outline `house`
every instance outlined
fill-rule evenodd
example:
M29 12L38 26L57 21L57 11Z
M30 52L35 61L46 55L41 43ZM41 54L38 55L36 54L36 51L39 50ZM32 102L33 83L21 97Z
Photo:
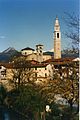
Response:
M30 54L34 53L35 50L29 47L27 47L21 50L22 55L26 56Z
M43 52L43 45L39 44L37 45L36 46L36 50L33 49L28 47L21 50L22 55L25 56L26 61L27 60L34 60L39 62L40 63L44 61L52 58L52 55L51 55L47 53Z
M6 68L4 66L0 66L0 80L5 80L6 78Z

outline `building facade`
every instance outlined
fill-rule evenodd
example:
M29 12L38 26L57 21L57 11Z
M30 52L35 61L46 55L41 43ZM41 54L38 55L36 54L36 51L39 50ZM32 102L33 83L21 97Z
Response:
M21 52L22 55L26 56L30 54L34 53L35 50L29 47L22 49Z

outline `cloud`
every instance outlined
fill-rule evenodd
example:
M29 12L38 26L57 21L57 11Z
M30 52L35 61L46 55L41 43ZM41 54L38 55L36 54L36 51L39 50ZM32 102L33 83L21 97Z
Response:
M0 36L0 39L4 39L6 37L4 36Z
M48 51L53 52L54 52L54 49L52 49Z

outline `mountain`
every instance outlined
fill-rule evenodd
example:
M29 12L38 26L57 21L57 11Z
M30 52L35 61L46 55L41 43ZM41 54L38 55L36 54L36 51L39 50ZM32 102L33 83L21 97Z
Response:
M70 57L68 58L75 57L75 58L79 57L79 53L74 53L70 52L66 53L67 52L62 52L62 55L61 53L62 58L65 58ZM47 51L42 54L44 55L49 55L54 56L54 52L48 51Z
M44 55L49 55L53 56L54 54L54 53L50 51L47 51L42 54Z
M68 53L70 54L62 54L62 58L68 58L66 57L70 58L74 57L75 58L79 57L79 54L77 53L72 53L74 54Z
M21 53L14 49L15 48L10 47L9 48L0 53L0 62L8 62L15 56L19 56Z
M62 51L62 57L75 57L75 58L79 57L79 52L77 51L72 50L68 49L70 50L66 49Z
M6 54L16 51L14 48L10 47L8 48L1 53L4 53Z

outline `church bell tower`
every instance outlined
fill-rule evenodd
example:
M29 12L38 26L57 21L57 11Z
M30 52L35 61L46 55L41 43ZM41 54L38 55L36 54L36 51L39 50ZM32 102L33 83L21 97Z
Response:
M43 62L43 45L39 44L37 45L36 46L37 56L37 60L39 63Z
M58 59L61 58L61 35L59 21L57 16L56 18L54 28L54 59Z

